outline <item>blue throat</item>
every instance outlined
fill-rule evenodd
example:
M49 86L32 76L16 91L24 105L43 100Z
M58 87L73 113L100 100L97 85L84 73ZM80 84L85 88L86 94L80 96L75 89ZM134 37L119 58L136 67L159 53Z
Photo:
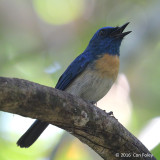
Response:
M109 43L111 44L105 46L104 44L100 44L104 47L99 47L98 45L94 45L90 44L88 46L84 52L88 52L89 53L94 57L98 57L107 53L111 55L118 55L119 57L120 53L120 47L121 41L117 42L117 43L113 45L113 43Z

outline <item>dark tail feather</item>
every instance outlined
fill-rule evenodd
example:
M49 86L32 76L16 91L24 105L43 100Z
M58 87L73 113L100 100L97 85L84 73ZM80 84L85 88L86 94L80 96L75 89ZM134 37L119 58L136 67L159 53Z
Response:
M46 128L49 124L47 122L43 122L38 120L36 120L31 126L21 137L17 142L17 145L23 148L25 147L26 148L30 147L37 139Z

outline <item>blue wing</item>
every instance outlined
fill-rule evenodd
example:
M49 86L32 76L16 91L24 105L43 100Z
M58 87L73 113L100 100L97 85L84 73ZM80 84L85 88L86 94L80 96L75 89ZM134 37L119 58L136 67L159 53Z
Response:
M91 61L93 59L91 59L89 54L85 53L83 53L75 59L68 67L66 70L59 79L57 84L55 88L59 89L60 90L65 90L68 85L70 85L73 80L84 70Z

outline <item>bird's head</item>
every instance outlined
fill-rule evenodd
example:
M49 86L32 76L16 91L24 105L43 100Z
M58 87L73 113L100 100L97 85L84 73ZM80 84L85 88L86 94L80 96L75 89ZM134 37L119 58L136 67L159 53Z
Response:
M90 41L88 46L87 48L92 54L99 55L107 53L111 55L118 55L119 57L119 49L122 41L124 37L130 33L132 31L123 32L126 27L129 23L129 22L119 27L104 27L98 30L94 35Z

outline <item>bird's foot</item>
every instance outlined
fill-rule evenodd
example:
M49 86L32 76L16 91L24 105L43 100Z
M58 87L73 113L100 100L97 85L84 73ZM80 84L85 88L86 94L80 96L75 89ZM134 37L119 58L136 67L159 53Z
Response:
M89 103L92 103L90 104L97 106L97 102L93 101Z
M113 116L114 116L113 113L113 111L109 111L111 112L107 112L108 115Z
M105 112L110 116L114 116L113 113L113 111L107 112L105 111L107 110L102 110Z

